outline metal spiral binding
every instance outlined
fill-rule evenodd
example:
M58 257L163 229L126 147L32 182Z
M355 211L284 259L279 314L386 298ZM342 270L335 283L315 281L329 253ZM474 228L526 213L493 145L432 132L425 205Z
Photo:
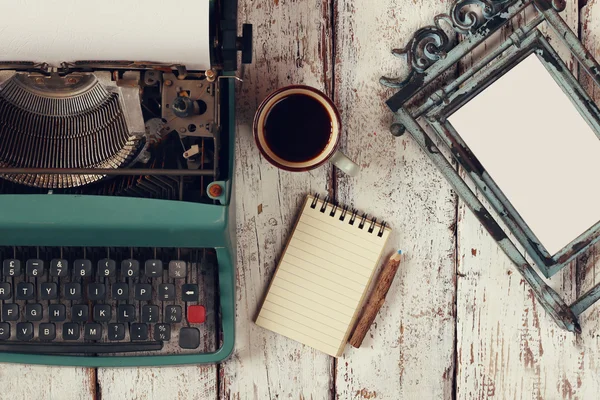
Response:
M367 214L365 213L363 213L361 219L361 221L358 227L360 228L358 229L363 229L364 227L365 222L367 219Z
M358 214L358 210L354 209L353 209L351 217L349 223L350 225L354 225L354 223Z
M349 211L351 213L348 223L353 226L359 213L360 214L358 210L352 208L352 212L346 205L340 206L335 202L330 200L330 196L325 196L322 201L323 202L319 210L322 214L326 212L328 205L332 204L332 209L329 213L329 217L335 217L338 208L341 209L339 220L344 222ZM369 222L368 232L373 233L377 224L377 218L368 219L368 213L363 213L359 224L358 225L358 229L364 229L365 222ZM310 206L310 207L315 210L320 199L319 194L315 194ZM382 237L386 227L386 222L382 220L377 236Z
M336 203L332 203L332 209L329 215L332 217L334 217L336 212L338 208L338 204Z
M319 199L319 194L315 194L315 195L312 202L310 206L313 209L315 209Z
M383 220L380 226L380 229L377 235L378 237L382 237L386 227L386 222L384 221Z
M344 221L348 210L348 207L344 205L342 208L342 212L341 212L339 220L342 221Z
M324 213L329 203L329 196L327 196L323 199L323 203L320 210L321 213Z
M371 223L368 230L369 233L372 233L376 224L376 218L373 218L371 221Z

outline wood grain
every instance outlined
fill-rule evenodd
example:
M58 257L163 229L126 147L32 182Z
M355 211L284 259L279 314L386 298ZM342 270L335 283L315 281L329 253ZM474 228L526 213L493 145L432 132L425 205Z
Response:
M463 203L459 201L458 236L457 335L457 399L505 398L518 399L545 399L572 398L583 377L579 368L581 356L576 336L558 328L537 303L530 288L524 281L508 259ZM576 293L575 276L575 262L548 281L550 285L562 295L568 304L573 301ZM578 25L578 8L575 1L569 1L562 16L576 32ZM550 40L570 67L574 67L574 61L554 37ZM512 28L518 27L532 17L529 12L518 17ZM505 38L511 31L506 30L500 34Z
M215 364L205 366L189 366L158 368L101 368L97 370L98 383L97 394L102 399L158 399L181 398L198 400L203 399L217 399L218 381L217 376L218 368ZM187 265L192 278L188 282L198 284L200 288L206 288L215 287L216 270L209 268L203 272L200 279L197 272L198 264ZM199 327L202 351L215 351L217 347L214 323L210 319ZM206 290L200 290L199 303L205 305L207 310L214 310L214 298L213 293ZM186 351L178 347L179 331L174 331L169 342L164 345L173 353L182 353ZM159 303L158 288L162 279L153 279L154 302ZM176 282L178 293L181 292L182 279Z
M583 399L596 397L600 389L600 382L597 377L600 363L600 320L600 304L595 304L579 316L583 332L577 339L578 366L579 376L572 387L573 397ZM580 34L582 42L597 60L600 59L600 0L591 0L581 10ZM577 291L578 297L600 282L600 245L597 244L586 254L577 259L577 280L578 284ZM600 100L600 89L593 84L589 78L586 79L586 74L582 69L579 74L585 89L598 104Z
M393 92L379 86L378 76L406 73L405 62L389 55L390 49L403 46L417 28L431 24L435 15L448 10L449 2L437 0L390 0L374 5L370 0L343 0L331 2L279 0L239 0L240 22L254 23L254 62L240 71L245 81L238 89L238 134L236 145L238 260L237 282L236 349L232 358L220 366L114 369L95 369L4 364L0 366L0 399L217 399L274 399L278 398L347 399L595 399L600 389L598 370L600 363L600 305L593 306L580 317L584 333L576 337L556 327L534 299L529 287L475 218L453 194L448 185L408 135L395 139L388 132L392 114L383 103ZM318 352L260 328L252 323L305 193L337 193L337 199L384 219L394 228L388 251L401 247L404 253L403 264L382 308L360 349L348 348L337 361ZM326 166L312 172L295 174L280 171L263 160L253 142L250 126L255 108L271 90L293 83L305 83L332 94L341 111L344 130L342 149L362 166L361 176L352 179ZM570 301L600 281L600 244L550 280L550 285ZM596 58L600 58L600 0L589 0L580 12L576 0L569 0L563 15ZM557 49L576 73L577 66L564 49ZM588 92L600 101L600 90L588 87ZM522 15L513 28L528 18Z
M96 378L94 369L67 367L55 367L14 364L0 364L0 399L23 400L35 399L44 400L73 400L96 399Z
M406 62L393 57L390 49L403 47L417 28L431 24L435 15L448 9L447 2L398 0L375 4L367 0L344 0L337 3L335 23L336 41L335 100L340 109L345 131L342 149L362 167L359 177L351 178L337 172L338 200L386 220L393 229L387 254L396 249L403 250L402 266L389 292L385 303L360 349L348 348L337 362L335 388L338 399L372 398L383 399L451 399L453 390L454 350L454 274L455 248L454 231L456 199L444 179L410 137L394 138L389 132L392 114L383 102L394 93L378 83L380 75L399 75L407 72Z
M221 381L220 396L224 399L329 398L332 374L330 357L310 348L257 326L253 322L305 195L309 193L326 193L329 188L331 166L327 165L307 173L293 173L281 171L262 158L254 143L250 128L255 110L268 93L286 85L302 83L329 92L331 79L331 40L330 11L328 2L316 1L265 0L257 1L239 1L240 21L254 24L254 63L246 66L243 75L244 81L238 93L236 160L237 239L238 243L236 332L236 348L232 357L221 368Z
M99 397L104 400L109 399L130 400L154 399L158 400L171 399L209 400L217 398L217 365L197 366L154 368L106 368L98 369Z

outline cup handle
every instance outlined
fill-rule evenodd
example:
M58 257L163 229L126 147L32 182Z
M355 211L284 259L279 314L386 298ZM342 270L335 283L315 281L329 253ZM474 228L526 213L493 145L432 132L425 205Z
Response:
M340 151L336 151L330 159L333 164L342 171L350 176L354 177L358 175L360 170L359 166Z

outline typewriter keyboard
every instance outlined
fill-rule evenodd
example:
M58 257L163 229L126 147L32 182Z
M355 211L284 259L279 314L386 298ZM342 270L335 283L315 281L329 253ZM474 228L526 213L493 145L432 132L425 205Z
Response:
M215 249L132 248L0 247L1 272L0 283L0 352L52 354L148 355L216 352L219 331L217 265Z

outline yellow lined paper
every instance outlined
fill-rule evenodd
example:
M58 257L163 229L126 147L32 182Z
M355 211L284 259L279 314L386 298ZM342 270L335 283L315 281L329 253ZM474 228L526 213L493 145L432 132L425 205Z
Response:
M353 215L349 210L341 221L343 209L308 195L276 271L256 321L258 325L336 357L342 353L390 233L391 229L356 216L353 225L349 224Z

